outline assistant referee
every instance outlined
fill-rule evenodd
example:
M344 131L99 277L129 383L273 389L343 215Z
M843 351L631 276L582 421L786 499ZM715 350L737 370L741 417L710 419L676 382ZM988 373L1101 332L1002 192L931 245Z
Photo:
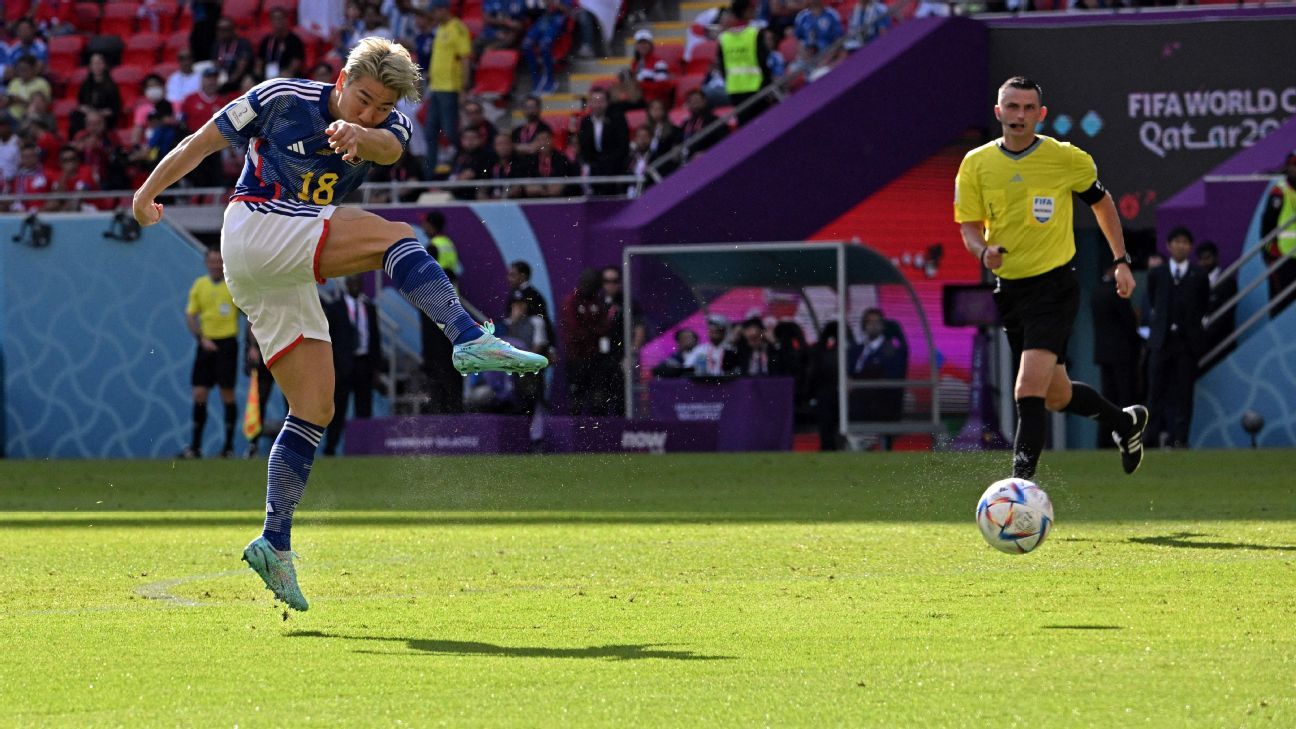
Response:
M1037 125L1047 117L1039 84L1021 76L1010 78L999 88L995 112L1004 136L967 153L958 171L953 208L966 249L998 277L994 297L1017 367L1015 394L1018 422L1014 448L1013 477L1033 479L1046 434L1046 410L1066 412L1098 420L1103 431L1110 432L1120 449L1126 474L1136 471L1143 457L1142 433L1148 421L1148 411L1141 405L1118 408L1085 383L1071 381L1066 370L1066 350L1079 306L1080 290L1074 265L1073 193L1092 208L1116 262L1115 281L1118 295L1128 299L1135 287L1116 206L1099 181L1092 157L1077 147L1036 133Z
M191 334L198 340L191 379L193 399L193 418L192 441L181 454L181 458L201 458L201 445L207 418L207 402L211 386L219 386L224 409L224 442L221 457L234 456L233 437L237 414L234 390L238 365L238 310L235 306L224 277L223 260L219 250L209 249L205 257L207 274L196 279L190 290L186 310L186 321Z

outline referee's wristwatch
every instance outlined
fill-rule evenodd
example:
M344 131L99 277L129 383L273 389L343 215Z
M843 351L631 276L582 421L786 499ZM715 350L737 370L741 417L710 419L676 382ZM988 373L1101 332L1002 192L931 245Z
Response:
M1133 261L1130 255L1127 252L1121 256L1116 258L1113 262L1113 265L1118 265L1122 263L1126 264L1132 271L1132 267Z

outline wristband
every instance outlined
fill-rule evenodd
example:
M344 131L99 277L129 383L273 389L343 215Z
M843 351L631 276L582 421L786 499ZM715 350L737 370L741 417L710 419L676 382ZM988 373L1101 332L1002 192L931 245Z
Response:
M985 258L987 253L989 249L989 245L983 248L983 249L980 255L980 262L983 267L985 267Z
M1115 258L1112 265L1118 265L1124 263L1132 269L1132 258L1127 252L1119 257Z

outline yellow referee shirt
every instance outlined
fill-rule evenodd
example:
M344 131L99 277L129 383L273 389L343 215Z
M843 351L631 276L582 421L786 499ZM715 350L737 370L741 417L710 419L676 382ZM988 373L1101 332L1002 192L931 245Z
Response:
M200 328L203 337L214 340L237 337L238 331L238 312L225 281L215 282L207 275L197 278L190 289L186 314L199 316Z
M1067 264L1075 255L1072 194L1088 190L1097 180L1096 167L1090 155L1077 147L1040 135L1031 147L1020 153L1008 153L997 140L970 151L961 162L956 181L954 208L956 223L981 222L985 227L987 244L1005 248L1004 265L994 272L1003 279L1019 279L1037 275Z

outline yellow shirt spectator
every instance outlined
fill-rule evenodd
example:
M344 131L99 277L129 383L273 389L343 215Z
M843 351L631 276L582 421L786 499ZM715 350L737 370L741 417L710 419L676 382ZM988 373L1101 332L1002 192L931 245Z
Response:
M216 340L236 337L238 333L238 312L225 281L213 281L210 276L205 275L196 279L190 291L186 311L189 316L198 315L202 336L208 339Z
M463 90L465 80L464 65L471 53L471 35L467 26L457 18L450 15L438 25L431 58L429 73L429 87L431 91L458 93Z
M1003 279L1020 279L1044 273L1068 263L1075 255L1072 193L1087 191L1097 180L1096 167L1090 155L1077 147L1039 134L1036 143L1020 153L1007 152L999 139L972 150L965 156L957 175L955 197L955 220L960 223L983 222L987 244L1005 249L1004 265L994 272Z

